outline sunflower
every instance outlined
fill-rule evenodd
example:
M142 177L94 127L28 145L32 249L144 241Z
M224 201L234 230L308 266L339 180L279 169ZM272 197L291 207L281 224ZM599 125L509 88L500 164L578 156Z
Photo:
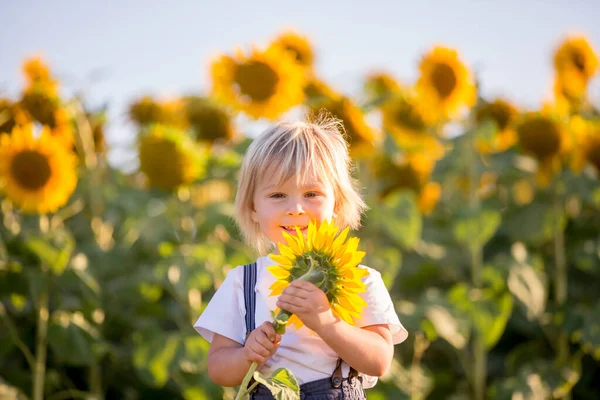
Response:
M475 121L479 124L489 121L493 122L497 129L493 136L489 138L477 138L475 145L478 151L482 153L492 153L504 151L516 143L517 139L514 129L514 123L518 115L518 109L504 99L498 98L491 102L485 102L478 106L475 111Z
M465 65L459 58L457 52L453 49L437 46L424 56L420 64L420 76L417 83L416 88L430 109L431 114L436 119L455 118L464 106L470 107L476 102L476 88L471 73Z
M20 108L18 103L14 103L10 100L5 98L0 98L0 134L5 133L11 133L13 129L16 125L24 125L31 122L28 118L26 113Z
M444 153L443 145L429 132L430 127L427 115L421 102L413 95L406 91L391 98L382 105L382 124L385 131L389 132L391 136L398 145L407 152L411 153L418 152L426 152L433 158L438 159L442 157Z
M330 101L333 99L343 97L323 81L314 77L310 77L306 82L304 88L304 93L306 97L306 101L308 105L316 107L321 105L325 102Z
M228 112L223 108L209 99L200 97L190 96L185 99L185 106L186 116L190 126L193 130L198 141L205 141L210 143L221 140L226 141L231 140L234 136L234 131L232 119Z
M355 325L357 320L361 318L362 309L367 305L359 294L367 291L362 279L369 274L367 270L358 266L366 253L357 250L360 239L354 237L347 240L349 227L341 231L331 222L323 222L319 226L313 221L308 226L306 239L298 228L296 236L283 233L286 243L278 243L279 254L270 254L269 257L278 264L267 268L277 280L270 286L271 296L279 296L286 287L294 280L299 279L306 280L314 284L324 291L335 315L349 324ZM298 330L303 325L302 321L296 316L286 311L277 310L275 321L276 329L283 324L283 331L287 323L294 324Z
M296 64L306 69L310 69L313 67L315 58L312 44L310 42L307 37L292 31L286 31L275 38L270 45L270 49L274 47L288 52Z
M371 167L373 174L377 179L378 194L380 198L384 198L396 191L401 190L407 190L416 194L419 208L423 214L428 214L434 209L441 195L441 187L438 183L430 181L430 177L435 167L435 158L424 152L418 153L407 153L393 160L386 155L380 154L372 159Z
M32 119L43 125L54 126L56 122L55 119L55 112L60 106L60 99L53 93L38 86L33 86L23 92L20 103L20 107L30 115Z
M571 161L571 169L577 173L582 171L588 162L595 167L598 172L600 172L600 121L587 121L579 116L574 116L570 122L570 127L574 138L575 144L573 147L573 153Z
M128 113L130 118L139 125L142 126L154 123L160 123L162 116L162 106L150 96L144 96L132 103L129 107Z
M76 158L61 142L52 137L48 128L44 128L41 134L37 139L33 139L32 126L28 125L21 128L15 127L10 135L3 135L0 139L0 190L26 213L36 213L41 214L55 211L68 201L77 184L76 163Z
M44 60L39 57L33 57L28 59L23 63L22 70L25 76L26 82L26 89L28 90L35 87L48 93L54 96L58 96L58 84L52 77L50 70Z
M364 90L369 98L376 102L384 101L391 96L400 92L401 90L400 84L396 80L396 79L386 72L371 72L366 78L363 86Z
M177 97L171 99L165 100L160 103L161 110L159 123L176 127L182 128L184 129L188 127L188 122L186 116L186 102L182 99Z
M550 183L553 173L561 167L561 157L571 148L571 141L564 127L560 121L548 114L537 112L528 112L522 116L521 120L516 124L516 130L519 143L524 151L533 155L539 161L538 175L537 173L538 181L542 186L546 186Z
M204 149L194 143L182 132L178 129L161 125L153 125L143 132L139 144L140 168L147 178L150 186L169 191L175 190L181 186L189 184L200 177L204 171L204 164L205 158Z
M559 74L575 72L579 74L583 79L588 80L595 75L598 69L599 62L594 50L586 38L582 36L573 36L565 39L557 48L554 55L554 65L555 71Z
M379 132L368 125L362 112L348 97L339 97L337 98L330 98L325 100L318 105L311 106L309 113L311 115L319 114L322 110L326 110L334 117L342 121L348 141L350 145L350 153L353 158L364 158L369 157L381 138Z
M212 83L212 92L217 100L247 114L256 119L263 117L270 119L276 119L292 107L302 103L304 96L303 90L304 80L304 74L301 68L281 49L276 46L264 51L253 49L249 55L245 55L242 51L238 51L233 57L223 55L213 62L211 67Z
M41 57L32 57L25 60L22 67L22 70L25 76L27 83L31 84L42 81L47 81L52 80L51 74L47 64Z
M563 113L568 113L572 110L577 110L584 103L587 96L587 89L588 81L580 74L572 70L563 72L555 77L553 89L555 99L559 105L561 105L564 111Z

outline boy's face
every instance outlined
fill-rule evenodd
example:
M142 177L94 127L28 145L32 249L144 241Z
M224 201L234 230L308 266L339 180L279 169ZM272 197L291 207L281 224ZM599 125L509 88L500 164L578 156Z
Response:
M320 222L334 218L335 197L333 187L329 182L311 176L297 184L293 177L279 186L265 178L258 186L254 194L254 209L251 215L253 220L259 224L261 230L273 243L277 244L284 241L282 232L285 231L293 235L296 234L295 226L299 227L303 233L306 233L309 221L314 220Z

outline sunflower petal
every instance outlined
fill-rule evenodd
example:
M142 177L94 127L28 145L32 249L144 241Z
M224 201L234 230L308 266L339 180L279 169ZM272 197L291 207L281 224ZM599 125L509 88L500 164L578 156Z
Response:
M287 266L291 267L292 264L288 258L282 255L270 254L269 253L269 258L270 258L275 262L282 266Z
M279 280L283 280L287 279L290 275L290 271L287 269L283 268L279 266L269 266L271 267L267 267L267 269L275 278Z

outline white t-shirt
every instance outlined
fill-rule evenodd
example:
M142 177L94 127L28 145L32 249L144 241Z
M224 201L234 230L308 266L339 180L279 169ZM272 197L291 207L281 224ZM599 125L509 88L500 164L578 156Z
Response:
M282 367L291 370L300 384L330 377L335 369L338 356L322 339L311 330L304 326L298 330L289 325L282 337L278 350L259 370L263 376L269 377L273 371ZM215 333L222 335L241 344L245 343L245 309L243 285L243 265L231 270L222 284L214 295L194 326L198 333L211 342ZM380 324L388 324L395 345L407 339L408 333L399 320L388 292L378 271L362 265L360 267L368 270L370 274L363 278L367 291L360 295L368 303L363 311L362 318L357 323L358 327ZM276 263L266 256L257 259L257 269L255 323L257 327L266 321L272 321L271 311L276 309L277 296L270 296L269 288L274 282L276 278L265 268ZM363 382L365 388L375 386L376 378L365 376ZM342 372L344 377L348 376L349 366L344 362Z

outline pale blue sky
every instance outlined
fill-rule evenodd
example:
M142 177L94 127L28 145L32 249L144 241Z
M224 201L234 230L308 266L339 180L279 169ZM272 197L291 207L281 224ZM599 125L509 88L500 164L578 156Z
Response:
M457 48L466 62L478 71L485 96L504 95L521 105L534 107L551 91L551 54L556 44L567 32L580 32L586 34L596 49L600 50L600 0L461 0L413 1L373 0L368 2L331 0L273 1L262 0L240 1L125 1L107 0L96 2L77 0L0 0L0 93L15 96L23 84L19 66L24 58L33 54L43 54L68 91L84 88L93 103L109 102L110 108L109 142L118 145L130 141L132 129L124 114L126 105L133 98L145 94L172 96L188 92L198 92L207 87L208 59L217 52L229 52L238 45L263 44L287 26L303 32L312 39L317 51L317 70L327 81L350 94L357 93L363 74L372 69L383 68L395 74L401 81L412 82L416 76L418 58L433 45L439 43ZM597 81L592 94L599 95Z

